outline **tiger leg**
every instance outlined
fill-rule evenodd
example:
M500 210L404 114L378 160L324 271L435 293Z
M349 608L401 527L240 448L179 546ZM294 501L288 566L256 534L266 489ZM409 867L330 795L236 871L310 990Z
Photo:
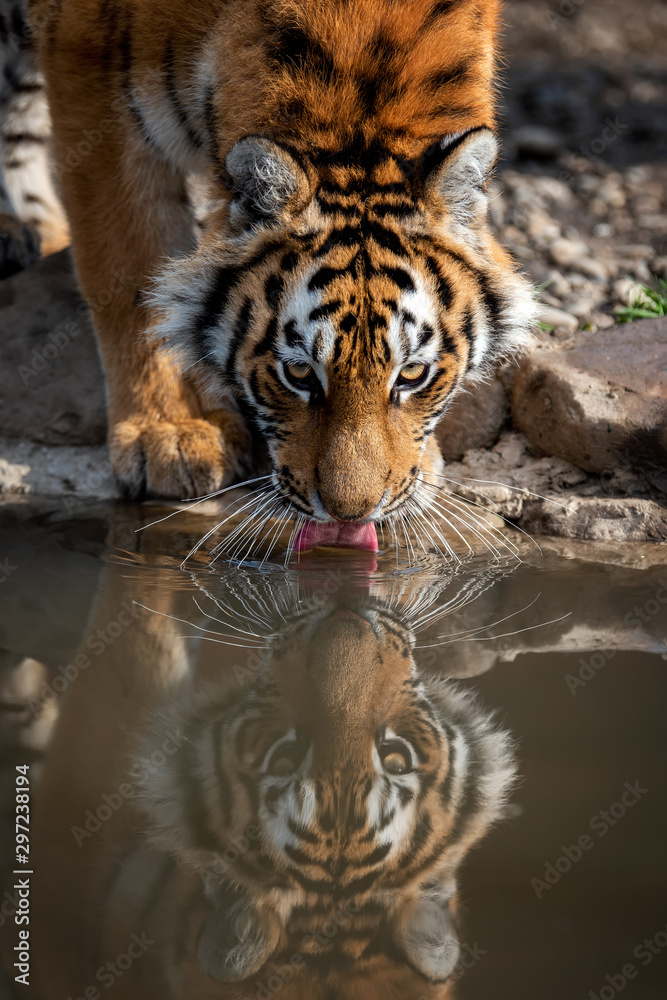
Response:
M0 0L0 278L6 277L34 263L39 257L39 238L34 229L24 223L20 217L10 191L9 179L23 164L23 157L18 155L17 143L12 141L12 132L9 113L16 90L21 80L21 71L28 57L26 50L25 25L18 0Z
M88 66L85 76L78 76L71 61L64 72L58 57L44 59L53 120L54 148L62 196L68 214L79 281L93 317L108 386L109 445L113 467L125 495L136 500L148 495L184 498L211 493L236 477L250 448L244 424L234 410L206 410L195 387L171 356L149 339L151 318L143 297L165 257L177 256L194 249L194 227L183 175L151 146L121 89L101 68Z
M50 117L42 77L34 68L32 55L19 66L12 80L12 92L5 109L2 127L2 143L4 151L4 168L6 193L18 218L33 236L27 241L35 247L34 256L51 254L69 245L69 233L66 218L53 184L50 157Z

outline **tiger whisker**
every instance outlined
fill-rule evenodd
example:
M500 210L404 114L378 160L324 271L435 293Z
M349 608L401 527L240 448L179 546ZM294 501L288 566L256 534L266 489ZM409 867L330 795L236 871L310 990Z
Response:
M408 553L408 558L410 561L410 565L416 565L416 561L415 554L411 539L406 527L406 521L403 509L399 509L397 512L397 518L402 529L406 544L406 549Z
M240 508L230 512L227 516L217 523L207 532L199 540L192 548L181 563L183 569L186 563L208 540L213 535L219 530L233 517L237 516L244 510L261 500L266 494L266 487L264 486L252 491L251 500L246 496L239 499L248 501ZM259 496L253 496L253 494L259 494Z
M284 566L287 567L291 554L292 554L294 541L301 527L305 522L306 518L304 514L299 514L295 520L289 540L287 545L284 562ZM300 552L296 555L299 556Z
M227 623L222 620L217 618L213 615L207 613L201 606L196 598L193 598L193 602L202 615L203 615L210 621L216 622L242 634L249 635L255 638L263 638L265 637L258 634ZM212 634L221 634L215 632Z
M279 518L269 541L269 546L260 564L260 569L268 559L286 522L291 519L292 505L290 504L286 509L281 518Z
M207 500L215 498L231 490L243 488L245 486L258 481L271 478L271 476L267 475L253 478L240 483L236 483L207 495L198 498L194 498L192 502L188 503L187 507L181 507L154 521L136 528L134 532L139 532L156 525L178 514L189 511L193 507ZM181 503L187 503L184 499Z
M449 644L454 642L477 641L475 642L496 640L502 638L510 637L563 621L572 615L571 611L555 619L554 619L528 626L511 632L488 636L475 636L471 635L445 640L439 643L425 645L421 645L417 648L423 649ZM495 626L489 625L488 629Z
M458 479L450 478L449 479L441 474L433 472L428 474L456 484L458 486L463 484L457 480L461 480L478 483L485 485L496 485L518 492L526 493L527 495L549 502L571 512L572 508L560 502L532 491L524 487L513 486L509 484L498 481L476 479L471 477L458 477Z
M246 505L242 509L251 508L250 513L246 515L245 519L238 525L213 548L210 554L214 557L213 562L233 543L245 536L246 529L251 528L254 521L267 506L271 506L275 504L276 500L277 489L274 488L271 492L262 494ZM241 513L238 510L235 514Z
M457 637L464 636L471 636L495 627L528 610L539 600L541 593L538 593L527 605L511 613L500 619L488 624L471 628L459 630L458 632L450 633L446 636L441 638L454 641Z
M438 516L442 517L451 525L448 515L467 529L483 544L485 548L497 558L499 558L499 552L477 529L475 525L466 520L462 515L454 510L442 508L441 506L431 501L430 506L433 509L439 511Z
M431 530L431 526L420 510L410 508L410 516L417 532L424 532L437 552L443 559L447 558L433 537ZM441 539L447 548L447 543L445 539ZM425 545L422 540L422 548L426 551Z
M264 510L261 518L254 529L251 528L249 533L243 541L239 542L230 556L230 561L237 562L243 564L256 543L265 527L269 522L282 508L283 501L280 497L279 499L274 499L273 506L269 506L268 510ZM243 555L239 558L237 554L244 546ZM258 511L258 515L262 512Z
M274 495L259 507L253 514L244 530L233 539L235 543L233 550L229 554L229 562L238 562L241 566L245 561L247 556L266 525L280 509L282 504ZM221 543L213 562L220 558L223 552L229 548L230 538ZM240 559L238 554L243 549L243 555Z
M196 625L189 621L167 613L158 611L140 603L135 601L134 603L139 607L149 612L171 620L177 622L188 625L190 627L200 628L202 632L210 631L215 635L224 636L224 633L219 633ZM188 636L188 638L205 638L205 636ZM235 639L239 637L236 636L230 636L229 638ZM264 648L262 647L252 647L255 648ZM245 649L249 647L241 647Z
M440 548L434 541L431 532L431 528L443 544L450 555L461 565L461 560L442 533L433 523L428 521L424 511L419 502L413 495L409 500L415 506L415 511L426 526L426 530L430 539L435 546L437 552L445 558L444 554ZM460 535L456 528L453 529Z
M422 504L431 513L432 507L428 493L424 495L421 491L415 495L413 493L412 501L423 511ZM466 538L447 517L443 515L448 526L452 528L467 547L469 555L474 555L474 550ZM428 484L422 483L422 487Z
M472 511L466 509L462 503L458 504L450 495L445 495L436 500L431 498L430 503L433 507L441 512L443 516L449 515L462 524L478 538L493 555L496 559L500 559L500 552L496 547L482 532L499 541L515 558L519 559L515 546L498 531L480 518Z
M503 520L510 527L517 530L533 543L541 555L542 550L536 539L521 527L508 519L503 513L499 505L485 494L480 491L472 489L471 491L482 497L497 509L489 511ZM424 482L424 485L432 490L436 490L441 495L445 493L450 496L459 496L448 491L446 487ZM472 505L486 511L490 510L479 502L465 498L460 498L465 499L465 503ZM461 485L452 480L447 480L455 485Z
M237 648L255 650L262 650L266 648L265 644L261 645L244 644L227 641L223 639L216 639L206 635L199 635L201 636L184 634L176 638L191 639L193 638L225 645L230 647Z
M237 510L232 512L228 518L220 524L223 524L232 517L238 516L245 510L249 509L249 513L220 541L212 551L214 552L220 547L224 546L237 535L243 531L244 527L254 517L258 505L275 497L277 492L277 488L268 489L264 487L255 492L253 499L247 499L247 503Z

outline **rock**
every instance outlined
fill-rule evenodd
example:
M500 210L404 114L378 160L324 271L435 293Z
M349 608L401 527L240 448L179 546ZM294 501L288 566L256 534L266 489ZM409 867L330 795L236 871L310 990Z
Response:
M605 313L600 312L596 312L592 313L590 318L592 323L596 329L601 330L607 329L614 326L616 321L613 317Z
M105 440L106 426L105 386L95 340L87 309L78 292L68 250L42 259L32 268L3 281L0 285L0 328L3 334L0 340L0 426L4 435L50 444L100 444Z
M553 242L549 249L549 254L553 262L559 267L566 267L581 259L586 259L590 257L589 249L587 245L582 241L574 239L567 239L563 237L558 239Z
M574 197L569 187L561 181L548 175L538 176L529 178L524 175L519 175L524 183L530 182L536 192L543 197L563 206L571 206L574 202Z
M515 131L512 138L516 149L519 156L544 160L551 160L557 158L562 146L561 137L550 129L537 125L525 125Z
M580 326L576 317L562 310L548 305L544 305L540 303L538 306L538 312L537 317L539 322L557 329L562 329L570 331L576 330Z
M551 245L560 235L560 228L556 222L545 212L539 210L530 220L527 227L527 231L530 238L538 242L540 246Z
M539 453L561 457L588 471L603 473L614 471L621 463L639 470L651 466L665 467L667 459L667 320L659 319L617 326L613 334L606 332L587 336L585 343L570 350L538 350L523 360L515 375L512 404L513 421Z
M55 496L62 497L66 509L72 509L83 500L114 499L119 496L106 447L72 446L46 446L27 441L22 441L0 438L0 495L16 495Z
M582 539L596 540L597 546L590 550L593 560L599 559L601 541L606 540L617 546L604 551L614 554L614 559L640 565L667 565L667 545L642 545L638 543L664 542L667 537L667 509L648 494L644 480L628 470L604 479L586 472L559 457L534 457L525 436L514 431L505 431L491 450L471 450L460 463L451 463L446 470L451 486L459 496L497 511L530 535L543 535L576 540L577 552L586 544ZM636 543L636 547L618 548L619 541Z
M610 266L603 262L587 257L576 260L573 265L577 271L588 277L600 282L606 282L610 275Z
M525 505L520 524L524 530L533 533L595 541L637 542L642 541L664 542L667 538L667 509L650 500L635 498L569 498L567 508L546 504L540 501L530 501Z
M580 298L575 298L568 300L565 304L569 313L578 318L590 317L596 306L597 302L591 298L585 297Z
M624 306L633 307L651 306L651 300L647 297L642 285L631 278L626 277L620 279L613 284L613 294L615 301Z
M615 247L615 253L620 257L632 259L636 261L643 259L651 258L655 252L652 246L645 244L623 244Z
M650 266L651 270L655 275L664 280L667 280L667 256L659 256L652 259Z
M457 461L470 449L491 447L497 440L500 433L509 416L509 399L501 381L495 377L488 381L472 386L458 396L447 411L438 425L435 434L444 458L448 461Z
M561 298L570 293L571 287L569 280L562 275L558 270L550 270L547 275L544 284L544 289L556 297Z

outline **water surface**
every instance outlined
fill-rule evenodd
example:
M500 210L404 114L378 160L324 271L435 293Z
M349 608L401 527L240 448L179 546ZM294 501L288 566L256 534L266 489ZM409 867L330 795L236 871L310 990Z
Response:
M666 761L664 730L667 576L662 547L589 545L541 540L541 550L518 533L488 535L496 550L449 535L451 551L389 546L378 555L320 549L286 560L283 536L242 564L209 557L218 535L181 563L214 522L208 512L172 513L156 506L55 508L24 503L3 507L0 530L0 660L2 691L4 905L1 912L6 994L64 999L71 996L281 998L481 998L510 992L519 998L663 997L667 960L664 776ZM30 842L15 846L15 790L25 773L30 789ZM29 988L15 981L19 930L29 928ZM15 923L16 882L29 880L29 924Z

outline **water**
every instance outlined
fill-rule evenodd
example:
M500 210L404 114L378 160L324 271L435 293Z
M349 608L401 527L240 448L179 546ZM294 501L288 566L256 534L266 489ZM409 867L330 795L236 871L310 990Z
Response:
M667 974L665 663L667 652L667 561L662 546L611 546L541 540L541 550L517 533L507 535L516 551L503 547L496 525L489 529L499 557L449 541L461 560L402 549L378 555L320 549L284 564L284 537L243 565L209 561L206 545L180 565L211 521L209 513L178 513L157 507L37 507L28 503L4 506L0 523L0 637L4 884L0 915L7 996L194 998L479 998L508 993L520 998L662 998ZM29 986L15 982L17 957L27 959ZM29 824L14 812L28 786Z

